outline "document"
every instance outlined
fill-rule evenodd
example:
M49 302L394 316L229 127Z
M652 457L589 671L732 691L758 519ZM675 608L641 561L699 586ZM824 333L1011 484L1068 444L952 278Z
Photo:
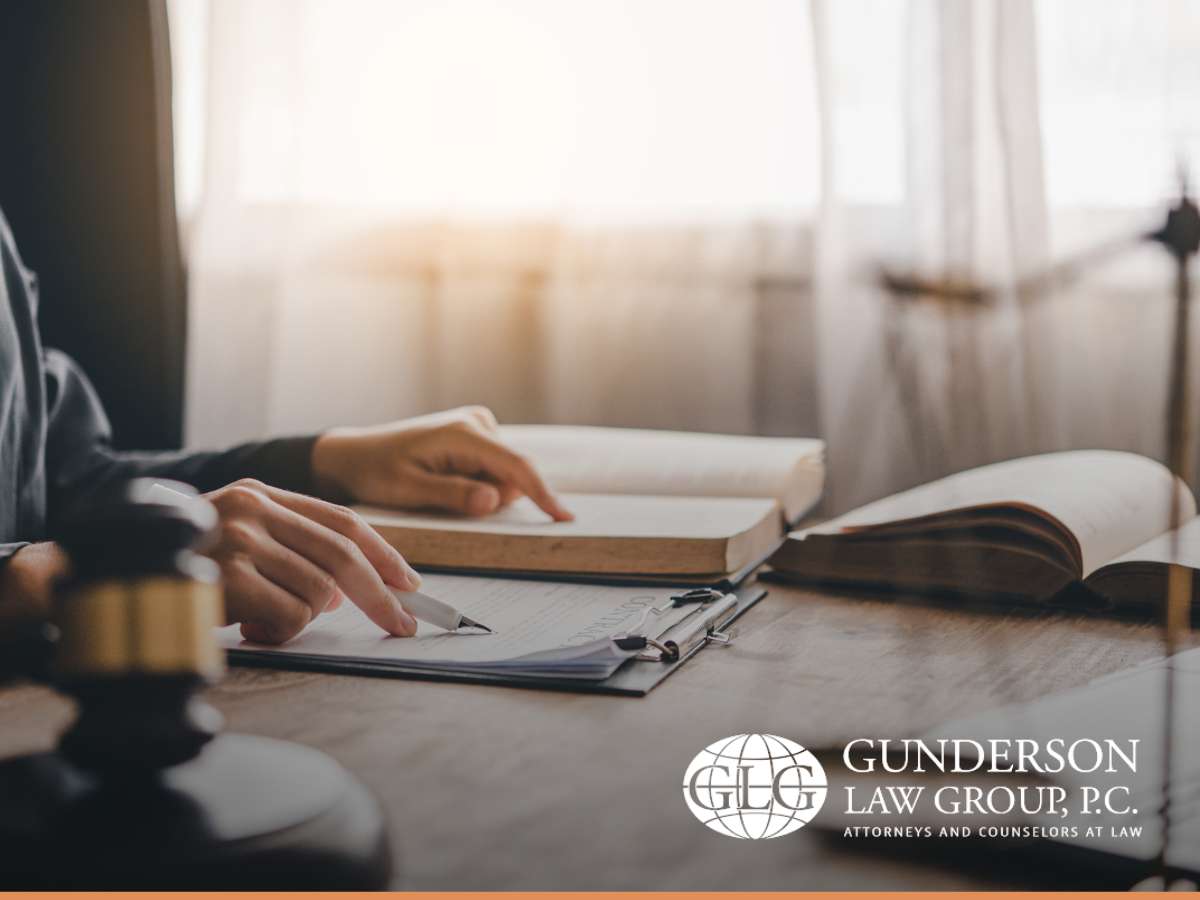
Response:
M575 673L580 677L605 678L633 653L619 651L609 639L614 635L630 632L655 636L697 611L696 605L673 607L670 598L679 588L645 588L431 574L423 576L422 591L452 604L469 617L486 623L496 631L492 634L450 632L419 622L416 636L405 638L386 635L350 602L315 619L302 634L282 645L262 645L243 640L236 625L218 629L219 642L225 649L245 653L332 658L444 670L498 670L547 674Z

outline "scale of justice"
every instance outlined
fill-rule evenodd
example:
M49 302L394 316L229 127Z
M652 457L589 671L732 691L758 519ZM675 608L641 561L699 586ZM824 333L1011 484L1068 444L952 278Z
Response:
M1168 469L1185 484L1192 484L1194 455L1191 392L1191 260L1200 250L1200 211L1191 192L1187 170L1181 158L1178 168L1178 192L1161 226L1107 241L1016 281L1010 289L1019 304L1027 305L1052 299L1054 290L1114 257L1148 242L1166 249L1173 264L1173 309L1165 422L1165 443ZM1171 797L1176 772L1177 678L1173 659L1182 646L1182 635L1188 630L1193 599L1193 572L1188 566L1173 566L1161 604L1161 636L1167 676L1163 695L1164 725L1162 739L1165 752L1159 814L1163 837L1149 876L1132 890L1195 889L1196 885L1174 873L1166 859L1176 812ZM898 302L929 301L979 307L994 301L1001 292L969 280L930 277L920 273L883 270L879 274L879 284ZM1173 559L1179 556L1180 494L1172 492L1168 528L1174 535L1171 550Z

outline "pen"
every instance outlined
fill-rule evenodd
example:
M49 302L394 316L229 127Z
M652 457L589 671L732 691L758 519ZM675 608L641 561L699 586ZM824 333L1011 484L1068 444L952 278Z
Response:
M464 628L478 629L488 633L494 633L492 629L465 616L451 605L418 591L403 592L389 587L393 594L414 617L425 622L450 631L454 631Z
M489 633L495 633L492 629L467 617L450 605L419 591L403 592L390 588L393 594L415 618L449 631L456 631L462 628L473 628ZM173 501L178 497L193 499L182 492L161 484L155 483L151 489L158 498Z

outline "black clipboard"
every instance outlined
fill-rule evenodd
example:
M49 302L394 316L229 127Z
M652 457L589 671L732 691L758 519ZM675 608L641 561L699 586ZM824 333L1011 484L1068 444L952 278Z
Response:
M639 697L645 695L705 647L701 642L673 662L629 659L610 677L601 681L523 676L519 674L496 674L473 672L433 671L422 668L409 668L391 663L298 656L275 656L233 649L226 652L230 665L249 667L322 672L431 681L469 683ZM731 592L737 597L737 605L721 624L726 628L766 595L767 589L756 582L747 582Z

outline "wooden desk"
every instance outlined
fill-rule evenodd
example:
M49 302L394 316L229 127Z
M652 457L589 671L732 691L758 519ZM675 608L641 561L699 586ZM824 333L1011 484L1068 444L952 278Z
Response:
M1018 871L1010 879L853 852L820 839L809 829L770 842L731 841L704 828L687 812L680 793L684 768L699 749L722 736L749 731L780 733L813 748L854 736L902 736L970 712L1063 689L1160 655L1159 636L1154 628L1117 622L973 613L832 596L772 585L771 594L743 619L735 647L707 650L643 699L258 670L235 670L211 696L234 730L296 740L326 750L359 776L384 800L391 822L400 889L934 889L999 887L1018 883ZM0 755L48 747L70 714L68 705L41 687L0 690Z

